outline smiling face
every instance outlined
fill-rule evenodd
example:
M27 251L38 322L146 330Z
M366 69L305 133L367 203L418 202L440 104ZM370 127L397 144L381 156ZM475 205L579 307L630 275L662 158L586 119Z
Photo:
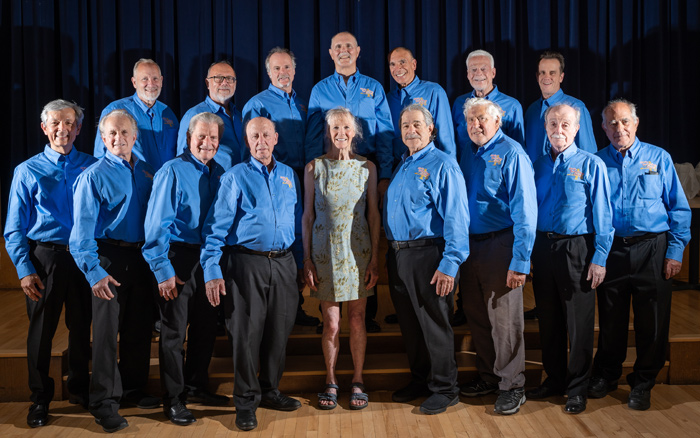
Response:
M41 127L44 133L48 138L50 146L54 150L63 154L69 153L76 138L80 131L81 125L78 124L75 112L72 108L65 108L58 111L49 111L47 114L47 119L46 123L42 122Z
M551 145L556 153L561 153L572 144L579 129L579 125L577 121L576 112L573 108L567 105L561 105L554 108L547 113L545 124L545 128Z
M492 139L498 130L500 125L500 117L494 118L488 111L487 105L478 105L470 108L467 113L466 118L468 134L473 143L480 147L482 146Z
M214 157L218 150L219 146L219 126L215 123L208 123L200 121L195 126L192 133L187 132L187 142L189 145L191 153L201 162L205 165Z
M603 129L612 145L618 150L624 150L630 148L635 140L639 121L632 113L630 108L627 104L619 102L609 106L604 113L605 119L602 124Z
M149 63L141 63L136 70L136 75L132 79L132 84L136 90L139 98L149 107L153 105L160 95L162 88L162 82L163 78L160 69L157 64Z
M428 125L422 112L417 110L413 111L408 111L404 112L401 118L401 133L403 142L408 148L410 153L412 154L419 151L429 144L434 127L432 124Z
M546 99L552 96L561 88L561 84L564 78L564 74L561 70L561 65L558 59L542 59L539 63L537 77L538 82L543 98Z
M294 64L290 55L286 53L275 53L269 57L269 68L268 75L273 86L274 86L290 94L292 90L292 86L295 75L295 69Z
M132 124L128 117L121 115L108 116L104 121L101 133L103 141L109 152L127 161L131 162L131 153L137 137L137 133L134 129Z
M236 80L229 81L228 78L237 78L234 69L229 65L225 63L220 63L212 66L209 70L205 83L209 91L210 98L220 105L226 105L234 95L236 90ZM220 82L222 83L216 83L215 77L221 77L226 78Z
M355 135L354 123L350 116L344 115L346 116L338 116L331 118L328 124L328 135L334 147L340 150L349 150L352 146L352 141Z
M415 77L415 73L417 65L417 61L413 57L409 51L404 49L397 49L390 55L389 64L390 72L392 77L396 82L402 88L410 84Z
M246 142L249 148L252 157L267 166L271 163L273 151L278 139L278 134L275 130L274 125L269 119L262 117L258 117L248 122L246 126Z
M490 92L493 88L493 80L496 74L496 69L491 66L490 59L486 56L474 56L469 59L467 66L467 76L471 86L474 90L476 95L482 97Z
M332 39L329 53L335 64L336 72L343 74L353 74L356 70L356 62L360 52L360 49L354 36L348 33L339 33Z

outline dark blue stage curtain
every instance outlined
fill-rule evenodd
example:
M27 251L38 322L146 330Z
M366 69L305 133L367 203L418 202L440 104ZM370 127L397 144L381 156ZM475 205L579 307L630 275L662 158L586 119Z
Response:
M224 57L232 61L239 80L235 100L237 108L269 84L263 61L270 48L279 45L291 48L297 56L296 91L307 99L313 84L334 71L327 49L334 34L347 29L356 35L361 46L360 71L381 81L387 89L394 86L387 68L386 53L399 44L412 49L417 56L419 77L442 84L452 100L469 90L464 64L466 53L482 47L495 55L499 90L519 99L524 109L539 96L535 75L538 53L549 48L560 50L566 58L565 92L584 100L592 114L599 148L608 144L599 124L601 110L609 98L623 96L638 104L641 121L640 138L670 150L676 162L700 162L700 149L696 141L698 86L700 8L697 0L341 0L125 0L121 1L55 0L0 0L0 18L5 67L1 69L5 105L9 105L11 115L3 117L3 129L11 133L1 165L2 202L5 206L13 168L19 163L42 150L46 140L39 128L39 113L45 103L58 97L74 100L86 109L86 117L77 144L80 149L91 153L96 123L102 108L111 101L134 93L130 80L133 63L141 57L153 57L162 67L165 82L161 99L180 115L207 95L204 80L208 64Z

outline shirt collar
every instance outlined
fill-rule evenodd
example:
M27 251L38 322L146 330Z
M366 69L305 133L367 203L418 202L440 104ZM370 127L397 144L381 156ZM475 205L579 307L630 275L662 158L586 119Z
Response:
M542 103L546 102L549 106L551 106L557 103L563 98L564 94L561 88L558 91L551 96L549 98L545 99L541 97L542 101Z
M355 73L349 77L348 84L351 82L355 82L358 80L360 72L358 68ZM342 83L344 84L345 82L342 75L341 75L336 71L334 71L333 75L338 83Z
M209 171L209 167L201 162L199 159L192 154L191 150L187 149L184 153L184 159L190 162L201 172L208 173ZM213 159L211 160L215 163Z
M420 85L420 78L416 74L414 78L407 86L403 88L397 86L397 89L400 94L403 90L407 93L412 92Z
M578 148L576 144L574 142L558 156L557 155L557 160L559 160L561 155L561 160L562 162L566 162L578 152ZM550 157L551 159L551 155L550 153Z
M150 116L154 114L154 112L153 108L155 108L157 101L154 103L153 107L149 107L138 97L138 93L136 91L133 96L133 100L140 109L146 114Z
M62 156L67 161L72 163L75 157L77 152L76 153L74 144L70 151L66 156L52 149L49 144L45 145L44 154L52 163L57 165Z
M220 111L226 112L224 107L211 99L211 98L208 94L204 102L212 109L212 113L216 114ZM232 115L234 113L235 105L232 101L229 101L229 109Z
M294 89L292 89L292 91L291 95L287 94L286 91L283 90L277 87L272 84L269 84L268 89L269 90L273 92L277 95L283 98L287 99L292 98L290 99L295 99L296 95L296 93Z
M492 101L494 101L497 97L500 94L496 85L493 85L493 87L492 91L485 96L484 99ZM475 96L475 92L473 89L469 97L472 98L477 96Z
M122 165L126 167L130 170L132 169L130 163L122 158L115 155L108 150L106 150L104 157L108 160L117 165ZM139 160L138 156L132 151L131 156L134 163L134 169L135 169Z
M254 168L255 169L264 175L267 175L271 173L275 170L277 164L275 159L274 156L272 158L273 168L272 172L268 172L267 167L262 163L256 159L251 156L250 158L250 162Z
M485 154L489 150L494 148L496 144L500 141L503 136L501 128L499 128L492 138L485 144L477 149L476 154L478 156Z
M419 151L412 155L410 155L408 150L404 153L402 158L404 162L411 162L416 161L420 159L425 156L429 152L436 148L435 147L433 142L431 142Z
M626 152L626 156L631 159L635 158L638 152L640 147L640 143L639 139L635 135L635 139L632 145ZM610 143L610 147L611 155L621 164L624 158L620 152Z

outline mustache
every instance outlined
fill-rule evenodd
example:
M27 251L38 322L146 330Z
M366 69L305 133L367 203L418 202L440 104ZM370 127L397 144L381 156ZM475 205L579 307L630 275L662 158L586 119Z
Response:
M551 137L553 139L564 139L567 137L561 134L552 134Z

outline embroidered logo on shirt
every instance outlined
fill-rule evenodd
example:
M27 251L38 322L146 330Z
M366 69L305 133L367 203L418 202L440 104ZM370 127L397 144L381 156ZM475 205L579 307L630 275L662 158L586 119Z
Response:
M146 171L147 170L142 170L145 176L150 179L152 180L153 179L153 175Z
M657 172L657 165L649 161L642 161L641 164L642 165L641 170L645 170L649 172Z
M567 176L571 176L575 177L572 179L576 180L579 180L583 178L583 174L581 170L579 169L570 167Z
M428 103L427 100L420 97L417 97L413 99L414 104L417 104L425 107L427 104Z
M171 120L165 117L163 117L163 123L168 125L168 126L172 128L174 126L174 122Z
M301 104L297 104L299 110L304 112L308 112L308 110L307 106Z
M361 92L361 94L365 95L368 97L373 98L374 93L373 90L365 88L360 88Z
M422 167L418 167L418 172L414 173L417 175L419 175L419 179L421 180L425 180L429 178L430 175L426 169Z
M289 178L282 176L280 177L284 185L286 185L290 188L293 188L291 180Z
M488 162L493 164L494 166L499 165L502 163L502 158L497 154L491 154L490 156L491 160L488 161Z
M80 170L83 171L88 167L80 167Z

